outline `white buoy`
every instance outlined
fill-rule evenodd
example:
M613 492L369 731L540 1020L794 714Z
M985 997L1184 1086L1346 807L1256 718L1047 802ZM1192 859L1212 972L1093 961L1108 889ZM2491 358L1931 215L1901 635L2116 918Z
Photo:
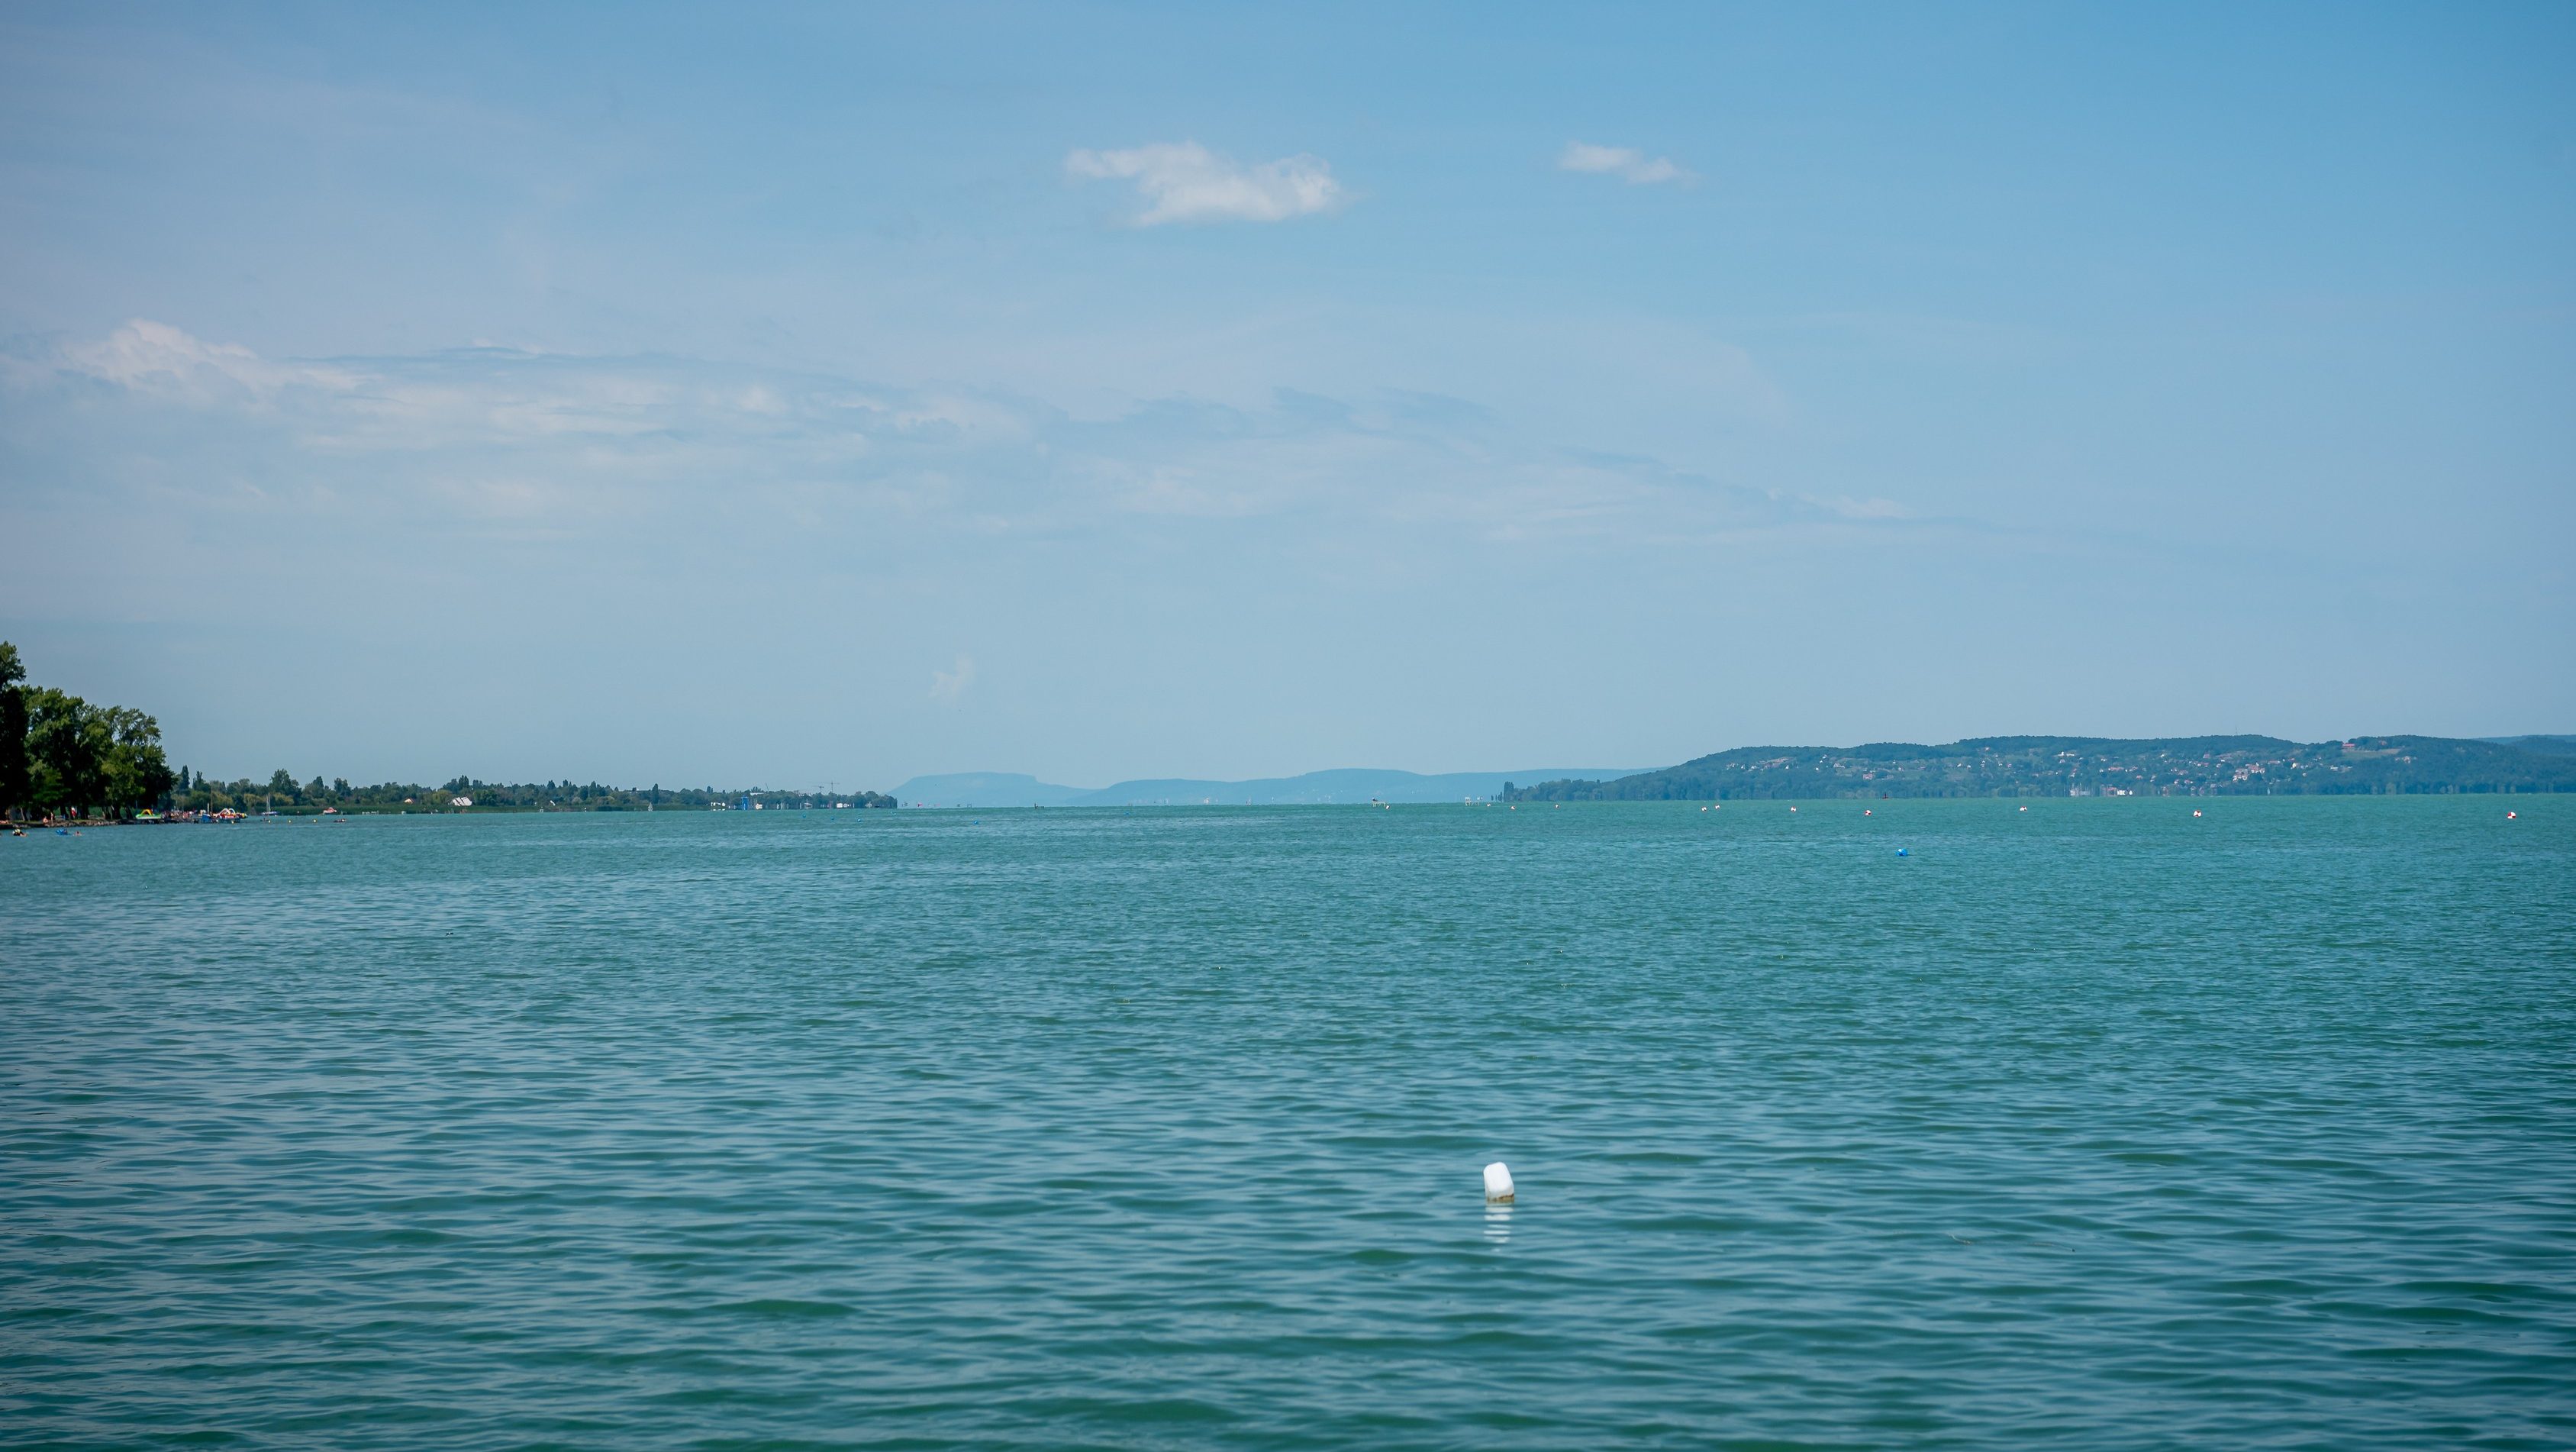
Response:
M1509 1202L1514 1200L1515 1190L1511 1174L1506 1164L1502 1162L1493 1162L1484 1167L1483 1174L1486 1199L1490 1202Z

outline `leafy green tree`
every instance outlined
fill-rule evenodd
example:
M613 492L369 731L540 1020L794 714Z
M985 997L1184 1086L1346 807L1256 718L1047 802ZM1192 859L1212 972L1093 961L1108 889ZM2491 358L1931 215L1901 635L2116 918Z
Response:
M28 705L24 686L25 674L17 649L12 643L0 640L0 816L15 817L33 804L27 741Z
M110 707L98 711L110 739L101 764L102 804L121 814L151 806L170 793L177 781L167 764L156 719L134 708Z
M105 765L114 741L113 728L101 713L80 698L50 687L26 690L28 717L26 739L30 770L30 797L36 807L50 814L76 813L106 800Z

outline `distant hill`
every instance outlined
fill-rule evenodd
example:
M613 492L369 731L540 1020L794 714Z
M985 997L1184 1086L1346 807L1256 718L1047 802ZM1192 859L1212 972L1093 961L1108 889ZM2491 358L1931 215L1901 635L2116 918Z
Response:
M2527 735L2518 737L2485 738L2491 743L2511 746L2538 754L2558 756L2576 756L2576 735Z
M1087 789L1047 784L1030 775L1011 773L960 773L912 777L896 788L893 794L901 805L989 807L1063 806L1089 794Z
M1496 796L1508 781L1581 776L1622 776L1630 773L1599 769L1430 774L1378 769L1337 769L1286 777L1236 781L1193 779L1130 780L1097 790L1059 786L1022 774L972 773L915 777L893 792L903 805L986 807L1166 805L1255 805L1365 803L1372 800L1406 803L1443 802Z
M2302 744L2258 735L2131 740L2070 737L2004 737L1964 740L1944 746L1880 743L1849 747L1751 747L1717 753L1673 767L1610 779L1555 779L1503 792L1506 800L1701 800L1747 798L1915 797L2046 795L2336 794L2576 791L2576 755L2553 749L2486 741L2415 736L2359 737L2337 742Z

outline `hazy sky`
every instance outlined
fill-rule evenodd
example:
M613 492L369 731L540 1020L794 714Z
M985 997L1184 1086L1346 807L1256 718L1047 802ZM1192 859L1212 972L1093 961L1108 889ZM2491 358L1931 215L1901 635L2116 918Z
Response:
M919 771L1028 770L1052 779L1667 762L1734 745L2019 734L2576 731L2576 6L2440 7L1112 8L10 7L0 33L0 618L39 680L157 712L178 761L228 774L886 785Z

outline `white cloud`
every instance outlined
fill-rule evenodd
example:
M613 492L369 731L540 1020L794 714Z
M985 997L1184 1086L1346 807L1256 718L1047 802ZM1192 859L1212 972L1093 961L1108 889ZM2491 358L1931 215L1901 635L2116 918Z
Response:
M948 671L934 671L929 696L933 701L950 705L955 705L976 678L976 666L971 657L961 654L957 659L954 668Z
M1133 220L1139 227L1174 222L1256 221L1273 222L1334 210L1348 199L1323 159L1303 154L1247 166L1211 152L1194 141L1106 151L1075 150L1066 159L1067 174L1081 180L1131 180L1148 206Z
M1570 140L1559 159L1560 170L1616 176L1632 184L1689 183L1697 181L1697 176L1668 157L1649 159L1638 149L1595 145Z
M358 385L358 378L343 368L267 361L242 345L209 343L170 325L136 318L97 341L64 348L59 361L67 371L140 390L180 393L202 399L219 392L244 392L265 398L297 385L343 392Z

